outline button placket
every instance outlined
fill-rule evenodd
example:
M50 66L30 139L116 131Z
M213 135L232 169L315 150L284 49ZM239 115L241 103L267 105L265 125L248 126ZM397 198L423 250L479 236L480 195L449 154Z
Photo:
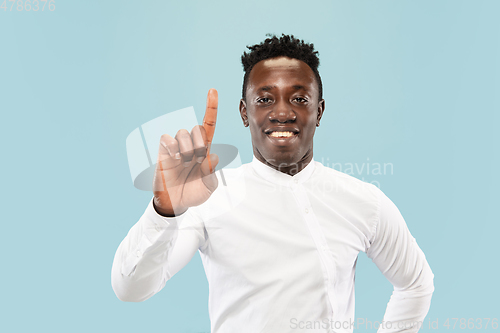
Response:
M335 302L334 295L335 273L335 264L333 258L329 252L331 252L327 244L325 236L309 202L306 191L301 184L296 184L294 180L290 184L299 209L303 211L302 215L310 232L317 249L320 260L324 269L324 279L327 290L327 293L333 316Z

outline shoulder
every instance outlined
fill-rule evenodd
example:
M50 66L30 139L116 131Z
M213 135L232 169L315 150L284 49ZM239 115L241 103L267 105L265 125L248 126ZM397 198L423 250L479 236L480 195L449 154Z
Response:
M330 190L347 196L351 198L357 198L361 200L365 200L378 202L382 193L380 189L376 185L366 182L355 177L332 168L323 165L322 163L315 161L315 170L313 180L316 184L322 184L322 187L326 190Z

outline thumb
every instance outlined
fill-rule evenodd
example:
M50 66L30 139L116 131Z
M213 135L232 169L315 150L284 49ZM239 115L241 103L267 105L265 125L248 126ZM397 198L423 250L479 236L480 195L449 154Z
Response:
M204 160L200 165L200 169L202 176L202 180L206 187L212 192L216 189L218 185L218 181L215 175L215 169L219 161L219 156L215 154L211 154L206 158Z
M219 158L217 154L211 154L206 158L204 159L200 166L201 170L203 176L206 176L212 173L214 173L216 167L219 161Z

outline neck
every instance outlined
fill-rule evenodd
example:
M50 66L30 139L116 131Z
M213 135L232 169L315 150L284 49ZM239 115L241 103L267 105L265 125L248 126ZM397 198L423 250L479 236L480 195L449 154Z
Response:
M291 176L293 176L298 173L306 167L312 160L312 154L304 156L305 157L296 162L292 162L286 163L287 162L282 162L278 164L274 159L267 160L259 154L255 156L259 161L272 168L278 171L282 172Z

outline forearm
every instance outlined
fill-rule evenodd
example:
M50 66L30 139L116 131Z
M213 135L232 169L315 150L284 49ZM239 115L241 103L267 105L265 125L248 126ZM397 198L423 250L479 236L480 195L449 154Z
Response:
M380 211L376 231L367 254L374 262L394 287L394 291L388 304L379 333L396 332L418 332L429 309L434 286L433 282L434 276L423 252L410 232L401 214L397 208L383 193L379 192Z
M119 299L123 301L138 302L146 300L163 288L166 282L170 277L168 271L168 258L177 237L178 232L177 219L168 219L168 222L155 213L150 202L146 211L140 219L131 229L116 251L112 268L112 288Z
M429 310L434 289L433 278L434 276L425 258L421 268L418 277L412 285L407 288L399 288L395 287L393 293L387 306L383 321L378 333L399 332L405 332L412 333L417 332L422 327L425 317Z

